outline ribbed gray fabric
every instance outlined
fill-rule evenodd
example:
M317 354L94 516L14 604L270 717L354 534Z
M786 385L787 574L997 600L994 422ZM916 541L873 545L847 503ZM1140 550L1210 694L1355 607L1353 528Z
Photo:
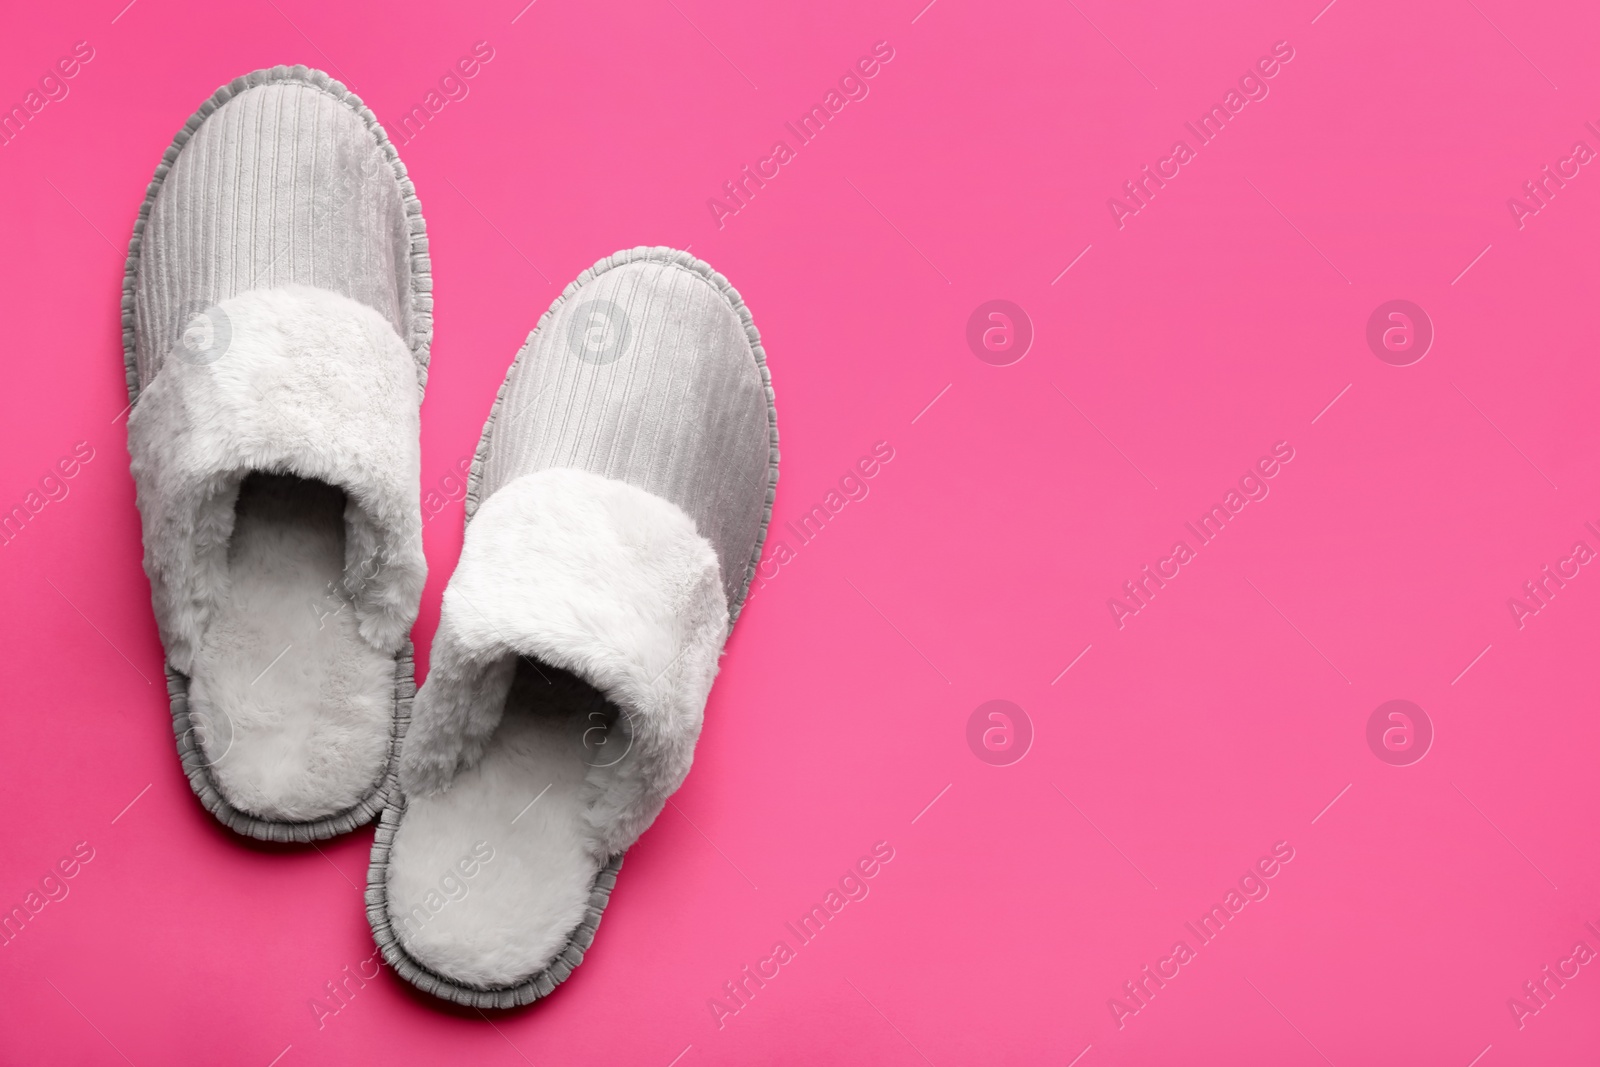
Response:
M754 570L776 486L777 444L769 380L758 334L736 289L706 264L686 252L665 248L637 248L607 257L579 276L539 321L509 371L481 443L468 513L514 477L550 468L577 468L634 485L682 507L718 553L730 615L736 615Z
M414 256L421 258L421 277L427 278L425 231L402 166L359 100L324 74L301 67L260 71L232 84L243 89L197 113L197 127L172 158L141 227L134 309L138 381L141 387L152 379L191 315L240 292L298 282L341 293L379 310L420 358L418 380L425 380L426 338L431 335L431 296L413 293Z

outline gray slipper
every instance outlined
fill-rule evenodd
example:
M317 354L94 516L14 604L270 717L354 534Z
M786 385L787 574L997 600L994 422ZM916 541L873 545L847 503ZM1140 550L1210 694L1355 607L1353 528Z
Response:
M127 262L122 303L130 449L155 614L165 651L173 723L185 772L206 809L238 833L273 841L310 841L352 830L380 811L413 690L410 635L425 576L420 531L418 415L433 325L425 225L404 167L372 113L337 81L302 66L254 72L221 88L192 116L168 148L140 209Z
M520 1006L547 994L579 964L594 935L625 851L648 827L687 774L720 652L749 587L771 512L778 456L771 387L758 334L739 294L706 264L679 250L642 247L603 259L569 285L528 336L499 393L471 468L464 547L446 592L427 681L418 694L398 768L399 788L381 820L373 849L366 902L376 940L394 971L431 995L477 1008Z

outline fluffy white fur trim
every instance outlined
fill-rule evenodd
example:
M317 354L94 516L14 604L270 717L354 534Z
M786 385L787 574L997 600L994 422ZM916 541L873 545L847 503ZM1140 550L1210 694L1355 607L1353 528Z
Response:
M647 828L687 774L729 622L716 552L681 508L637 487L575 469L550 469L516 478L483 502L467 529L461 558L446 590L427 681L417 696L400 764L406 793L431 793L447 786L460 770L476 763L501 717L518 653L570 672L599 690L624 713L619 728L631 743L627 757L609 767L591 767L586 775L594 797L586 812L600 856L623 851Z
M346 491L344 592L354 605L362 638L382 652L398 651L415 619L426 572L420 536L418 384L413 356L392 327L376 310L339 294L299 284L242 293L223 301L211 324L225 323L229 336L201 359L177 343L140 397L129 419L129 444L157 621L170 664L186 675L228 580L227 555L240 482L251 471L293 474L338 486Z

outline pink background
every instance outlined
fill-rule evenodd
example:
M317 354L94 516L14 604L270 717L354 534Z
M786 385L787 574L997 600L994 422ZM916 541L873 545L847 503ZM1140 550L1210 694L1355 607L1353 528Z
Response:
M95 456L0 554L7 743L0 758L0 904L9 910L80 840L95 856L0 954L0 1062L166 1064L731 1064L1573 1064L1592 1061L1600 1030L1600 966L1587 966L1520 1029L1507 1001L1600 927L1595 643L1600 579L1588 566L1520 630L1507 601L1600 523L1593 316L1600 179L1588 165L1520 229L1506 202L1600 121L1596 15L1587 5L1305 3L1013 5L823 0L779 8L701 1L384 4L363 15L318 2L96 1L15 6L0 37L0 103L15 103L79 39L96 55L0 156L0 260L9 383L0 393L0 506L11 508L80 440ZM471 453L506 364L561 286L600 256L641 243L693 247L745 294L768 346L784 445L775 537L880 440L896 458L757 594L731 640L690 781L630 855L589 960L546 1002L489 1018L440 1006L383 972L320 1022L311 999L373 952L362 900L371 830L314 849L254 847L203 813L176 760L127 464L118 305L126 242L148 179L175 130L216 86L258 66L306 62L348 80L390 127L479 39L496 55L403 151L430 226L438 317L422 442L425 490ZM1270 489L1119 630L1106 603L1279 440L1296 450ZM708 1003L879 840L895 849L864 901L851 904L721 1028ZM825 131L719 230L707 203L880 40L895 56ZM1295 58L1120 231L1106 203L1282 39ZM1107 1002L1173 945L1277 841L1295 849L1271 887L1121 1028ZM1420 363L1395 368L1366 347L1367 316L1394 297L1419 303L1438 335ZM994 297L1025 308L1037 337L1020 363L991 367L966 347L968 315ZM1437 734L1420 763L1391 767L1367 747L1368 715L1396 697L1420 704ZM1036 735L1020 763L991 767L967 747L968 716L991 698L1020 704ZM425 527L432 573L416 630L421 668L462 534L455 501Z

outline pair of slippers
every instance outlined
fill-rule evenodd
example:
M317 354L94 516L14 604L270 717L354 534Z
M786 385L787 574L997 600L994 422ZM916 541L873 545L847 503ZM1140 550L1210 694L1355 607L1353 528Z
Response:
M183 127L160 163L133 232L122 303L132 466L179 755L203 806L233 831L267 841L312 843L379 819L365 900L374 937L394 971L430 994L476 1008L518 1006L551 992L588 949L625 853L687 776L721 649L748 590L771 513L778 459L773 397L759 336L737 291L688 252L646 247L611 255L580 275L539 319L501 385L470 469L462 555L445 591L426 684L415 690L410 637L424 583L418 423L433 322L428 240L412 182L374 115L336 80L302 66L257 71L218 90Z

